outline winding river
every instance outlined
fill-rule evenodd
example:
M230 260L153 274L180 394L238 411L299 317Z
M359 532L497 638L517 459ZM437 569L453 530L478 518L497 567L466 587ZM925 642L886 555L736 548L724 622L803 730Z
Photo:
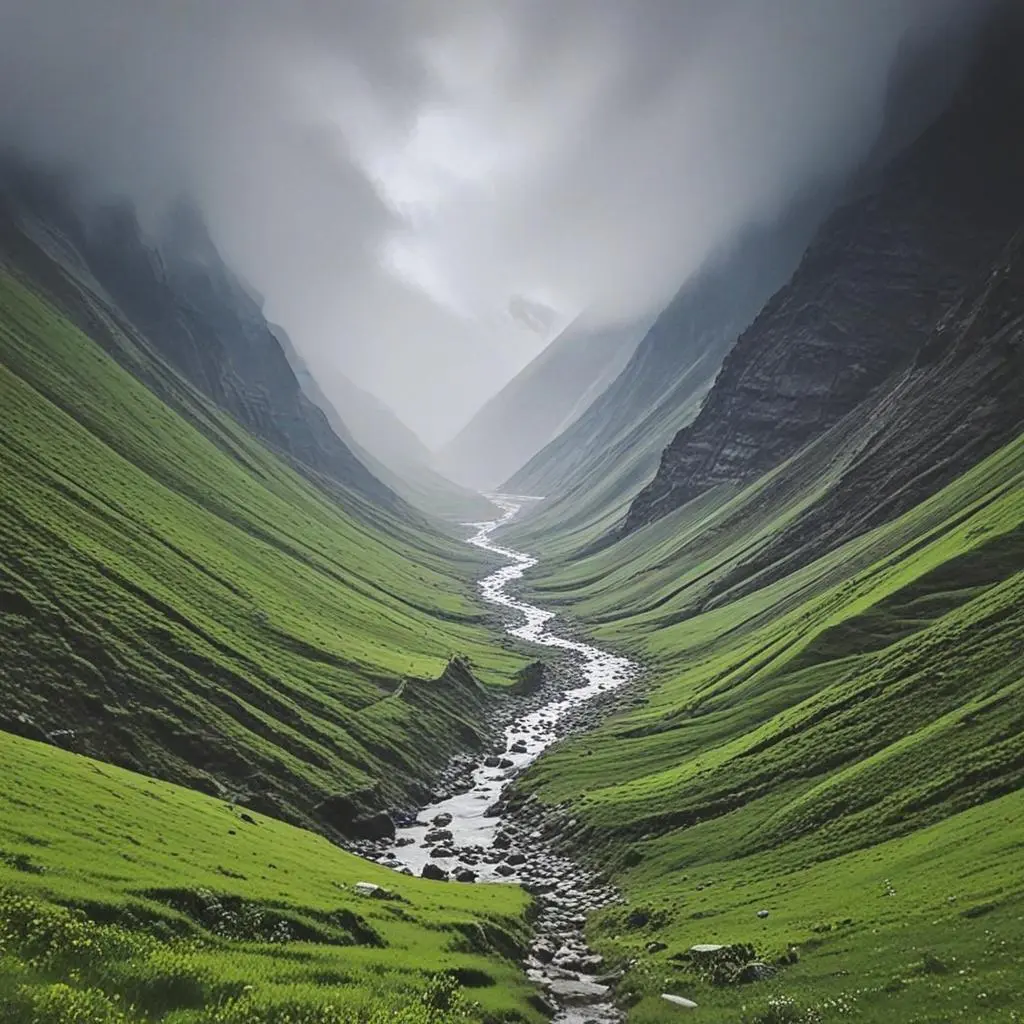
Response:
M554 700L518 718L505 731L504 766L487 767L482 761L472 774L472 789L421 809L419 820L426 823L437 817L451 815L450 822L442 826L453 834L445 844L449 848L490 847L501 825L500 817L485 814L498 799L505 785L559 736L555 725L571 710L601 693L624 684L634 675L634 663L588 644L558 636L545 628L556 614L510 596L506 588L538 562L532 556L500 546L491 539L493 533L516 516L527 499L504 495L489 495L503 515L492 521L473 524L478 530L467 543L509 559L509 563L481 580L478 585L484 599L509 611L508 633L525 641L569 652L577 658L584 685L568 690ZM418 874L431 859L432 849L420 841L392 847L398 864ZM516 881L517 876L497 873L495 864L479 863L473 866L479 880ZM398 839L415 836L416 826L399 830Z
M420 875L429 864L455 877L470 870L474 881L521 882L534 892L540 904L538 936L526 966L531 977L544 986L558 1011L557 1024L619 1020L598 958L587 949L582 933L586 913L618 897L577 865L550 852L543 835L543 821L508 821L500 800L504 787L571 725L572 712L599 695L618 688L633 679L639 667L631 661L582 642L558 635L546 628L556 614L511 596L507 588L538 562L535 557L495 544L492 534L515 517L528 499L500 494L489 496L502 514L496 520L473 524L477 529L467 543L508 559L508 563L478 582L483 599L507 611L507 632L523 641L566 652L571 666L564 670L580 684L543 701L523 699L523 712L505 728L504 753L479 760L461 787L463 791L421 809L415 822L399 828L384 857L390 866Z

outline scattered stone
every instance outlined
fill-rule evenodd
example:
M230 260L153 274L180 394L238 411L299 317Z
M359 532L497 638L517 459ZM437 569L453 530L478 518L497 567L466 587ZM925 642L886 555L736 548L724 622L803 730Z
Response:
M477 873L467 868L458 868L453 875L456 882L467 883L474 883L477 879Z
M483 762L484 766L488 768L498 768L501 764L501 759L495 755L488 755Z
M567 1005L586 1005L599 1002L609 994L609 987L596 982L582 979L560 978L546 978L543 983L550 993L561 1002Z
M240 814L240 820L244 822L250 824L255 825L258 823L247 813L244 812Z
M666 944L658 941L653 941L647 945L646 950L649 954L655 954L668 948Z
M353 888L355 893L361 896L378 899L393 899L394 895L391 891L377 884L363 881L355 884Z
M686 1009L696 1009L698 1004L684 997L664 993L660 995L662 999L678 1007Z
M764 909L757 911L757 917L760 919L764 919L769 917L769 910Z
M514 743L509 747L509 753L524 754L528 752L528 747L525 740L520 739Z
M436 858L451 858L455 856L455 851L446 847L436 847L430 851L430 856Z
M776 972L775 968L763 962L757 961L753 961L743 966L736 976L736 980L741 983L751 983L759 981L767 980L774 976Z
M498 864L495 869L496 873L505 877L515 874L515 869L511 866L507 864Z
M450 824L452 820L452 815L446 812L438 815L431 819L431 824L440 827L444 827Z
M423 867L421 871L421 877L431 880L442 881L448 881L449 877L448 872L441 868L436 863L428 862Z

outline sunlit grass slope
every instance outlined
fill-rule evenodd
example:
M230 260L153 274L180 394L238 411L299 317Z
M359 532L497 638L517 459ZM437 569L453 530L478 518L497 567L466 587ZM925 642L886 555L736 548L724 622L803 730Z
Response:
M597 920L594 933L606 954L642 956L628 983L639 999L635 1020L657 1020L674 1011L656 997L666 990L695 996L708 1020L735 1021L743 1003L751 1020L829 1020L842 1016L830 999L853 1000L859 1019L878 1021L1010 1020L1023 988L1011 960L1024 954L1024 817L1024 438L1019 438L901 517L796 570L743 575L761 545L830 484L825 465L781 468L792 486L774 488L769 477L743 492L712 493L629 540L532 583L543 604L568 605L595 636L641 657L651 668L646 703L546 755L525 783L545 801L570 801L575 843L618 876L634 903L650 908L643 925L617 911ZM797 945L801 959L770 982L736 988L707 985L667 958L697 942L741 942L772 958ZM768 998L796 999L795 1008L769 1008ZM668 952L644 953L651 940L668 943Z
M466 998L479 1004L471 1019L541 1019L527 1002L531 993L514 961L527 937L527 895L515 887L447 885L409 878L346 854L321 837L217 799L48 746L0 733L0 998L0 1019L35 1024L105 1024L116 1021L173 1021L177 1024L328 1024L355 1019L395 1020L390 1011L405 1009L400 1021L413 1024L446 1018L422 1006L433 975L444 973L460 980ZM363 881L384 885L399 899L383 900L359 895L354 885Z
M4 642L0 687L6 728L57 731L71 748L215 793L223 785L256 807L300 821L311 821L314 805L328 793L377 790L375 800L401 799L459 744L472 740L483 692L448 660L459 654L487 684L508 680L522 660L498 647L467 582L473 567L465 546L372 506L340 485L313 486L181 382L131 338L120 338L119 360L146 376L162 375L164 390L177 396L175 412L46 303L9 277L0 277L0 628Z

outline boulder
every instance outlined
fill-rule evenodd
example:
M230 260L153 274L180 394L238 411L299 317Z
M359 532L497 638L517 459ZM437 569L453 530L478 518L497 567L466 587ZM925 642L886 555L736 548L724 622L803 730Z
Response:
M434 858L451 858L455 856L455 851L447 847L436 847L431 851L430 856Z
M467 868L459 868L454 873L454 878L456 882L465 883L474 883L477 879L477 873Z
M552 995L560 1002L565 1005L587 1005L600 1002L608 996L609 987L590 980L567 979L545 979L545 986Z
M776 968L770 965L760 961L753 961L743 966L736 975L736 980L741 983L751 983L759 981L768 980L776 974Z
M389 900L395 898L395 894L384 887L373 883L363 881L355 884L353 889L356 894L365 897L377 899Z
M355 838L375 840L386 839L393 839L395 835L395 826L390 816L386 812L382 811L373 814L355 818L348 827L346 834Z
M452 815L446 812L437 815L431 819L431 824L440 827L444 827L450 824L452 820Z
M421 871L421 877L431 880L442 881L448 881L449 876L447 872L432 862L428 862L423 867Z

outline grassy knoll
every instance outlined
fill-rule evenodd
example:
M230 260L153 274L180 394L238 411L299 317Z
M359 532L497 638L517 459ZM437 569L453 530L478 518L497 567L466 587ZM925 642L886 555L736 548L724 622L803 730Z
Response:
M744 577L743 565L755 565L758 548L829 486L829 474L786 467L740 494L719 491L592 558L567 561L532 585L542 603L571 606L591 633L644 659L652 669L645 703L548 753L524 783L544 801L568 803L574 843L613 872L631 897L631 907L597 916L594 940L614 960L640 954L623 987L636 1001L635 1020L658 1021L679 1012L657 997L664 991L694 996L708 1020L809 1021L838 1019L849 1012L870 1021L1013 1020L1022 987L1012 961L1024 954L1024 804L1024 444L1021 437L906 514L799 568ZM738 986L710 984L674 956L696 943L752 943L756 955L772 959L796 945L800 962L783 967L772 981ZM650 942L665 942L669 950L647 954ZM788 472L791 486L772 488Z
M0 276L0 444L4 483L0 496L0 627L4 640L0 687L5 727L31 735L45 730L73 749L214 793L223 792L296 822L312 822L316 803L330 792L360 792L371 804L404 798L458 745L472 741L483 696L469 675L448 660L458 654L485 683L509 680L524 659L498 645L466 582L474 563L466 547L413 521L373 507L339 483L311 484L167 370L136 338L118 335L118 363L46 303L9 277ZM162 402L136 378L156 378L173 401Z
M320 837L220 800L35 742L0 733L0 1016L5 1021L39 1024L105 1024L166 1021L178 1024L331 1024L358 1019L420 1024L458 1020L540 1020L528 1001L531 993L513 959L526 939L528 898L518 887L433 883L403 876L345 853ZM456 978L463 993L451 1013L429 1012L431 993L443 1009L449 989L431 980L438 974ZM382 884L399 898L387 901L359 895L353 886L362 881Z

